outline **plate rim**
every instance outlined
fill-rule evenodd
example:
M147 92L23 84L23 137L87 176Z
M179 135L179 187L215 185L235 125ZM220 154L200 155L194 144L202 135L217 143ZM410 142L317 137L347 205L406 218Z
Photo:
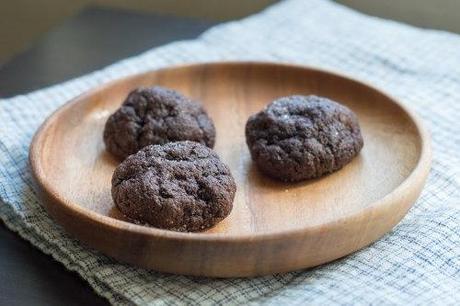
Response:
M133 234L177 241L237 242L254 242L264 240L276 240L294 236L332 226L353 218L360 218L378 209L384 210L385 206L394 202L396 198L404 198L407 188L421 180L423 185L431 167L432 152L431 147L431 138L429 132L418 115L401 101L378 87L366 81L352 77L344 73L309 65L300 65L282 62L254 61L213 61L211 62L200 62L164 67L157 69L153 69L129 75L100 84L80 94L66 102L51 113L35 132L29 150L29 163L35 181L42 192L54 203L58 203L77 218L85 218L100 225L110 227L116 230L133 232ZM350 81L371 89L385 97L400 108L414 124L421 142L419 158L411 173L396 187L389 193L360 210L345 215L328 222L310 226L272 232L234 234L220 233L188 233L178 232L135 224L103 215L60 197L58 192L56 192L41 171L40 152L39 148L48 128L59 115L83 99L107 88L130 79L160 71L200 68L208 66L268 66L287 69L294 69L307 70L330 75Z

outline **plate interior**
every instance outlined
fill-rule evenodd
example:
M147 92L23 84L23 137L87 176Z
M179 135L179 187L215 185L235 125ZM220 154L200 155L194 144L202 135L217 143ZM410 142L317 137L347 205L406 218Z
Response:
M118 108L129 91L138 86L160 85L172 88L202 102L215 124L217 133L215 149L226 164L230 167L237 184L237 191L232 212L229 217L207 232L228 234L269 233L309 227L331 222L363 209L390 193L411 173L420 157L421 145L420 137L414 124L404 110L386 96L359 83L319 71L284 66L242 65L227 66L209 65L173 69L147 73L103 88L82 97L61 112L61 118L53 123L45 139L46 154L42 154L44 168L43 173L54 189L66 202L73 203L103 215L124 220L114 205L110 193L110 179L118 161L105 151L102 136L103 127L108 116ZM349 107L357 114L364 138L364 148L352 162L339 171L319 179L293 184L279 183L260 174L251 161L244 137L244 129L247 118L276 98L293 94L313 94L328 97Z

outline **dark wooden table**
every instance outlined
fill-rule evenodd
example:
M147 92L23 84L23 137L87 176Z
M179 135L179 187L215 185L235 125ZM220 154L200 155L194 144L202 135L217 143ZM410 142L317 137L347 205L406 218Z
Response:
M31 48L0 67L0 97L4 98L24 93L67 80L98 69L121 59L176 40L194 38L215 23L209 21L136 13L98 8L89 8L69 20L46 35ZM10 231L0 222L0 305L105 305L109 303L94 293L87 283L75 273L67 270L59 263L42 253Z

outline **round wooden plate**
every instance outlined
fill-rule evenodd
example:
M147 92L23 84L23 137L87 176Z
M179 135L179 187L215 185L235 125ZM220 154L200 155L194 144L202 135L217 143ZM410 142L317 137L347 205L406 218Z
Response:
M340 75L312 68L266 63L209 63L170 68L132 76L106 84L76 98L59 109L45 122L35 136L30 151L30 161L33 173L45 199L43 203L50 215L77 239L106 254L125 262L160 271L191 275L224 277L251 276L290 271L322 264L349 254L371 243L393 228L402 218L420 194L430 168L431 156L428 133L414 114L393 98L369 86ZM217 126L217 142L215 148L221 158L232 169L238 188L231 215L212 229L201 233L180 233L127 223L114 206L110 194L110 180L117 163L105 150L102 138L103 127L108 116L118 108L130 90L140 86L161 85L175 89L202 102ZM315 94L337 100L351 108L358 115L364 139L364 148L355 159L341 170L320 179L291 184L277 182L261 175L252 163L245 143L244 128L248 116L258 111L275 98L294 94Z

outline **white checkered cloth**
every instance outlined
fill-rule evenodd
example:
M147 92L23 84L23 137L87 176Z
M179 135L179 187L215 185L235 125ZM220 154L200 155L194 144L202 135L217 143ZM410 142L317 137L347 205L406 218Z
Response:
M366 16L326 0L292 0L277 4L258 14L240 21L223 24L208 31L198 39L174 43L117 63L95 73L42 90L0 101L0 216L8 227L71 270L78 272L97 292L114 304L247 304L359 304L417 304L460 305L460 36L440 31L424 30L393 22ZM418 201L399 225L391 232L369 247L340 260L313 269L250 279L212 279L162 274L121 264L85 247L62 231L39 205L32 183L27 158L31 138L39 125L52 111L74 96L106 81L137 72L183 63L222 60L254 60L286 62L317 66L342 72L370 82L396 96L418 112L431 129L433 139L434 161L427 185Z

